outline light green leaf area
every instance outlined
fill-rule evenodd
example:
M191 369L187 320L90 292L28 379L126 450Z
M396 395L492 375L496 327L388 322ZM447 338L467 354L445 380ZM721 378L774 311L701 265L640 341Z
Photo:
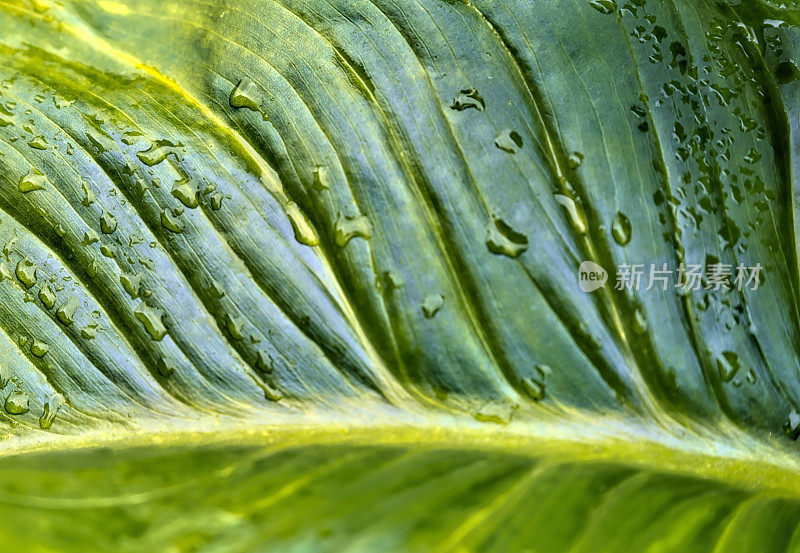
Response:
M800 137L800 3L762 0L432 0L96 1L2 0L0 10L0 531L4 549L21 551L312 552L705 552L800 551L800 457L800 343L797 214ZM615 289L615 268L623 264L675 268L681 265L762 266L761 278L726 290L705 279L698 288ZM588 294L578 286L578 266L590 260L610 271L607 286Z

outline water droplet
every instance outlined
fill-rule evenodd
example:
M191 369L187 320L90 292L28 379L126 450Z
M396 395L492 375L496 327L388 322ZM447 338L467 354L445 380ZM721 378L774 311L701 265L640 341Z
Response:
M216 192L211 195L211 206L213 210L217 210L221 209L222 205L223 195L221 192Z
M69 325L73 323L75 313L80 305L80 300L75 296L71 296L56 310L56 315L59 321L66 325Z
M274 369L274 361L271 355L266 352L262 350L258 350L255 365L259 372L263 374L271 374Z
M63 109L72 106L76 100L69 101L64 98L58 96L54 96L53 99L54 106L58 109Z
M47 149L49 145L42 136L38 136L31 139L27 144L32 148L43 151Z
M568 156L567 161L568 167L571 169L577 169L582 163L584 156L579 152L574 152Z
M88 246L100 241L100 236L92 229L88 229L90 230L85 231L82 243L84 246Z
M55 293L54 293L49 285L45 284L40 290L38 294L38 297L47 308L50 309L55 305L56 299Z
M476 420L483 422L490 422L495 424L506 425L510 423L514 414L515 406L507 402L492 401L488 401L477 411L473 415Z
M95 259L93 257L86 268L86 271L89 276L93 278L96 276L99 270L99 262Z
M723 351L721 356L717 356L717 366L719 371L720 377L723 382L730 382L738 372L740 368L740 365L738 356L735 352L729 351Z
M354 237L360 237L368 241L372 235L372 225L368 217L364 215L349 217L340 213L335 223L334 232L334 241L340 247L345 247Z
M587 231L587 226L585 221L579 212L576 204L574 200L568 196L561 194L555 194L554 197L556 200L566 211L571 224L579 234L585 234Z
M91 340L97 337L99 325L95 323L88 325L81 329L81 337L84 339Z
M120 281L122 285L125 290L130 296L133 299L137 298L139 294L139 290L142 282L142 278L141 274L133 275L126 273L122 273L120 276Z
M142 324L147 332L154 341L161 341L168 332L162 322L163 312L159 309L148 305L144 302L140 302L140 304L135 308L134 313L135 318Z
M138 159L148 166L154 166L164 161L168 155L173 155L179 162L182 158L183 151L182 144L173 142L166 140L155 140L147 150L137 152Z
M314 190L320 191L329 189L329 171L327 167L320 165L314 168L313 173L313 181L312 186Z
M298 206L294 202L288 201L284 207L286 213L292 226L296 240L300 243L309 246L315 246L319 244L318 237L305 216Z
M82 204L87 207L92 204L95 200L95 195L93 191L87 184L88 183L82 182L82 188L84 195L84 199L82 200Z
M521 135L517 132L510 129L504 129L495 139L495 143L496 147L509 153L514 154L522 148L523 142Z
M786 421L784 423L784 430L786 434L791 440L796 441L800 436L800 415L797 411L793 410L787 417Z
M241 79L231 93L229 101L231 106L235 108L246 108L260 113L261 94L256 84L247 77Z
M32 168L27 174L20 179L18 187L20 192L25 193L45 189L48 182L47 177L37 170Z
M3 253L8 261L10 259L10 254L12 253L18 238L16 234L3 246Z
M105 234L112 234L117 228L117 222L114 216L104 210L100 220L101 226L101 231Z
M537 402L542 401L545 396L545 383L539 379L529 376L522 379L522 384L526 393L527 393L530 398Z
M122 142L127 145L132 145L139 141L142 136L142 133L138 131L127 131L122 134L121 139Z
M10 395L6 398L4 406L5 410L10 414L19 415L29 412L29 398L26 392L19 390L13 390Z
M174 374L176 369L174 365L165 357L161 357L158 362L157 369L160 374L165 378L170 378Z
M600 12L604 14L608 14L616 12L617 6L615 0L590 0L590 6Z
M485 107L485 102L478 92L475 88L467 88L459 91L459 95L454 98L450 107L454 110L461 111L471 108L475 109L479 111L484 111Z
M177 233L181 233L184 227L182 222L171 214L168 210L164 210L161 215L161 223L164 228L172 232Z
M49 429L52 425L59 410L63 404L61 397L57 395L53 395L47 399L43 407L43 412L39 419L40 428L45 429Z
M171 191L171 194L181 202L186 207L192 209L198 206L197 192L195 188L189 184L188 180L181 180L175 182Z
M35 339L31 346L31 352L35 357L41 358L45 356L49 351L49 346L48 344L37 339Z
M15 272L18 279L26 288L32 287L36 282L36 273L37 267L29 259L25 258L17 263Z
M225 313L225 325L228 332L234 340L240 340L244 338L242 331L244 323L244 319L240 317L234 317L229 313Z
M426 318L432 318L441 310L444 305L444 296L440 294L431 294L425 298L421 306L423 313Z
M528 240L527 235L514 230L510 225L500 218L493 217L487 228L486 244L489 251L495 254L505 255L514 259L528 249Z
M621 246L625 246L630 242L632 234L632 225L630 219L623 213L619 210L612 224L612 234L616 242Z

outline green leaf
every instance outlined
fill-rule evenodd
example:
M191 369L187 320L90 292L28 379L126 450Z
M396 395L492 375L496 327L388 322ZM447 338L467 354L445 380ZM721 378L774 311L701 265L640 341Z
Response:
M800 113L800 4L765 0L284 0L223 2L9 0L0 4L0 430L0 532L8 549L31 551L471 551L800 551L800 461L795 440L800 433L799 289L796 208ZM625 265L675 269L681 265L762 267L757 280L717 290L709 277L696 288L616 289L615 268ZM604 287L584 293L577 272L586 260L611 273Z

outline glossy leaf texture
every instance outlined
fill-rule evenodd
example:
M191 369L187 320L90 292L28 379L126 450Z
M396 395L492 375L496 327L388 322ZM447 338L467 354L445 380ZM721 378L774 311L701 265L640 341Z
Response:
M795 2L684 0L455 0L79 1L15 0L0 2L0 372L4 466L0 480L1 527L10 542L33 551L111 549L186 551L737 551L797 549L800 409L797 222L800 8ZM672 285L616 289L614 269L624 265L676 269L682 265L762 267L760 278L742 287L718 287L707 278L690 291ZM578 286L578 267L589 260L610 272L607 285L589 294Z

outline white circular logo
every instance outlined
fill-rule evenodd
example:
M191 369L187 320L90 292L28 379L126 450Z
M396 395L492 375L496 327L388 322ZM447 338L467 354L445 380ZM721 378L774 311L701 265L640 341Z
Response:
M587 293L595 291L605 285L608 279L608 273L603 267L591 261L584 261L579 265L578 276L578 282L581 290Z

